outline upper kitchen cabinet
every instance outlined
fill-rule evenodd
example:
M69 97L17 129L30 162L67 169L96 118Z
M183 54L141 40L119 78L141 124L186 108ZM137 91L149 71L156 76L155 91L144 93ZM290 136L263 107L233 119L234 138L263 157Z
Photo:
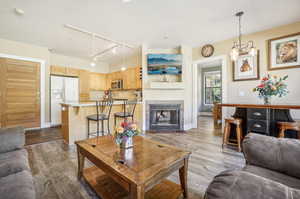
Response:
M80 71L79 69L71 68L67 67L69 68L66 68L66 76L68 76L79 77Z
M102 91L107 89L107 76L106 74L96 73L91 72L89 76L89 84L90 90L95 91Z
M66 67L58 66L51 66L51 70L50 70L52 75L66 75Z
M56 66L51 66L51 75L61 75L66 76L77 77L79 76L80 70L78 69L68 67Z
M124 87L124 89L140 89L142 86L140 75L140 67L135 67L133 68L129 68L122 72Z
M142 87L142 68L140 67L136 67L135 70L135 75L137 82L136 83L136 87L137 89L141 89Z
M79 77L80 93L80 101L88 101L89 99L90 86L89 84L90 72L85 70L80 70L79 73Z
M130 68L126 69L126 70L122 72L123 76L123 88L126 89L135 89L137 84L137 82L135 74L135 68Z

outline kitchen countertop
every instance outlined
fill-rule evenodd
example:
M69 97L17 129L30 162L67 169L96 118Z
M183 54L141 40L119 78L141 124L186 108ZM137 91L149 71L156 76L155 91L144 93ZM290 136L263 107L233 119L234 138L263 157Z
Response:
M65 102L63 103L60 104L62 105L74 107L83 107L96 106L95 102ZM124 102L120 100L115 100L117 101L114 101L113 105L122 105ZM142 101L137 101L137 104L142 104Z
M247 108L259 108L276 109L300 109L300 105L298 104L271 104L267 105L263 104L236 104L226 103L222 103L224 104L219 104L220 106L225 107L230 107Z

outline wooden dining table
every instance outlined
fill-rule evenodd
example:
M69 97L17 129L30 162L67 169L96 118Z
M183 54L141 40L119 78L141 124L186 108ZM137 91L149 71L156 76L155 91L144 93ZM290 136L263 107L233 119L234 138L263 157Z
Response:
M279 130L277 126L277 122L281 121L286 122L295 122L291 115L290 111L296 109L300 110L300 104L250 104L244 103L246 104L240 103L223 103L218 106L225 107L234 107L235 111L233 117L237 118L241 118L243 121L242 126L243 130L243 134L245 135L250 132L253 132L263 134L270 136L278 136ZM289 131L288 135L292 137L297 136L297 133L291 130L287 130Z

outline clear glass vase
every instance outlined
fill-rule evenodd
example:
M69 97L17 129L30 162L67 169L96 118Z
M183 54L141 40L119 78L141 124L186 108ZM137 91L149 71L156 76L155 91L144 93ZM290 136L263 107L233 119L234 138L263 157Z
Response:
M126 149L134 147L133 146L133 137L124 137L123 136L122 141L120 145L120 148Z
M270 96L266 96L262 99L264 99L264 104L266 105L270 105L271 103L271 97Z

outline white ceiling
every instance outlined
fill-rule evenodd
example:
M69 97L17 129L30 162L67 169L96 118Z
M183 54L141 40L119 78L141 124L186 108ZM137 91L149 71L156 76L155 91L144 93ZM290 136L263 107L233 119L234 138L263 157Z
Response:
M242 10L246 12L243 18L243 33L250 33L293 22L300 21L300 0L133 0L129 3L122 3L122 0L1 0L0 15L0 37L47 47L57 53L85 58L89 57L91 53L91 37L65 28L63 24L70 24L108 37L116 40L138 46L144 43L153 48L170 48L185 44L193 47L226 39L236 36L237 32L237 19L233 16L235 12ZM99 52L113 44L108 42L98 41L95 45L95 51ZM102 61L110 61L118 58L120 54L115 55L111 53L101 58ZM19 16L14 13L14 8L19 8L25 11L24 16ZM132 50L127 50L126 55L131 54Z

